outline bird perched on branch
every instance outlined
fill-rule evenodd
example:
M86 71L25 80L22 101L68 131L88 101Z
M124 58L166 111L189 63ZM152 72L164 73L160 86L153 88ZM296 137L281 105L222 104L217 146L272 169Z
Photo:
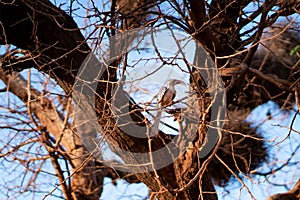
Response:
M183 81L175 79L171 79L170 81L169 79L168 87L163 87L160 91L158 95L158 98L157 105L161 107L165 107L171 105L176 95L175 85L180 84L185 85L185 83Z
M170 81L169 79L168 87L163 87L160 91L157 97L157 105L156 105L158 109L156 115L154 119L154 123L152 127L151 134L152 136L158 133L158 129L162 112L162 108L166 107L172 104L174 99L176 95L175 85L180 84L185 85L185 83L183 81L175 79L171 79ZM174 115L176 119L176 116L175 116L177 113Z

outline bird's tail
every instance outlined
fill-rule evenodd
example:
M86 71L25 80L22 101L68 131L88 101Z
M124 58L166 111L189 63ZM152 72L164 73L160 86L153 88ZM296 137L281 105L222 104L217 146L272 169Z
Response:
M162 115L162 109L160 105L157 110L157 112L154 118L154 122L152 126L150 128L150 137L152 137L156 135L157 133L158 135L159 129L160 120Z

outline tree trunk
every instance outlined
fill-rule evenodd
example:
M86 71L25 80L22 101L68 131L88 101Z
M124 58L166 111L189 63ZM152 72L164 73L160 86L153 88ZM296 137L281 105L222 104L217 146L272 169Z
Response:
M5 61L3 66L7 70L13 71L33 67L39 70L47 73L54 78L67 94L70 94L75 81L75 77L81 65L85 60L90 50L73 19L47 1L16 0L11 4L7 4L1 3L0 10L0 16L3 27L0 42L3 44L12 44L24 50L28 51L31 59L25 59L24 62L14 62L13 57ZM172 164L156 171L156 173L147 171L137 174L137 177L149 187L152 192L152 196L161 199L194 199L201 196L205 199L217 199L215 191L210 179L203 171L201 175L202 179L197 178L185 189L181 190L199 170L201 165L198 163L197 154L198 150L194 149L188 156L186 152L179 160ZM100 98L96 100L97 113L100 126L105 127L105 133L109 133L108 141L111 145L132 152L149 152L148 139L135 138L129 136L116 127L111 111L105 106L107 101ZM76 170L85 157L85 150L78 139L79 145L74 148L70 147L70 153L79 147L74 157L80 157L73 170L76 172L72 179L73 193L78 199L98 199L102 189L94 191L95 188L102 187L101 183L103 178L100 174L96 174L91 167L86 171L89 166L78 171ZM170 140L169 136L160 132L151 142L152 151L163 148L165 143ZM135 160L139 163L147 163L149 160L149 155L138 159L132 155L121 157L126 162L130 163ZM104 91L108 91L112 89L112 83L106 84L99 83L97 90L100 97L108 94ZM52 113L48 110L39 110L35 114L40 117L41 122L48 119L48 115L42 115L46 112ZM102 80L115 80L111 75L109 68L102 77ZM120 95L124 97L125 102L119 102L126 105L128 99L123 91L120 91ZM186 171L176 174L177 167L184 167ZM72 145L66 137L65 144L67 146ZM172 155L166 154L161 159L167 158ZM146 128L145 124L141 124L145 129L144 133L146 133ZM70 137L74 137L69 131L68 133ZM59 134L52 133L59 138ZM136 116L140 116L137 110ZM84 185L91 187L81 187ZM48 124L49 128L53 127ZM114 151L118 154L118 150Z

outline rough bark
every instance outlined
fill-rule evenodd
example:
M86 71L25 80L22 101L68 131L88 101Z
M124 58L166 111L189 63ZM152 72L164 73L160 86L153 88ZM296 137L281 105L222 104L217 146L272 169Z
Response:
M66 199L87 199L85 200L99 199L102 189L103 181L105 173L105 168L101 169L97 169L96 163L90 158L89 153L83 145L81 140L79 137L65 120L59 113L54 106L51 100L48 99L34 88L27 88L28 84L26 80L17 73L13 73L12 75L6 75L1 67L0 69L0 78L7 86L11 92L24 102L24 104L28 106L29 111L29 115L32 115L37 118L42 127L36 127L42 132L41 140L44 144L52 157L52 158L56 156L55 151L64 151L68 157L70 164L73 168L73 173L71 186L67 185L63 174L60 169L56 174L63 179L60 180ZM49 141L50 134L54 136L59 142L57 146L53 146ZM59 168L59 164L53 167Z
M298 180L298 181L294 187L294 188L289 191L285 193L276 194L269 197L268 200L293 200L300 199L300 180Z

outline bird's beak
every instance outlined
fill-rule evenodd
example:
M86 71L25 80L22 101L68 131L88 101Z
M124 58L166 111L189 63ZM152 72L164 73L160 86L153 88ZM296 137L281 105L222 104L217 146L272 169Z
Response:
M183 81L179 80L176 80L175 84L176 83L177 84L186 85Z

